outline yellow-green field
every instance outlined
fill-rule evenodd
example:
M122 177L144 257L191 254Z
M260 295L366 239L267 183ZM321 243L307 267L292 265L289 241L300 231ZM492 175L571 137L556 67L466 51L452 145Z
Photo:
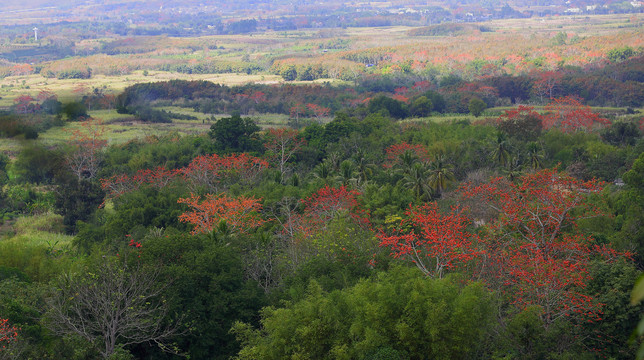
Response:
M106 131L104 136L108 141L108 145L124 143L135 138L140 138L153 135L158 136L174 132L182 135L193 134L200 134L208 131L213 123L209 115L196 112L191 109L176 107L163 107L159 109L186 115L197 116L198 120L175 120L171 123L145 123L137 120L131 115L118 114L115 110L102 110L88 112L92 117L102 120ZM69 122L63 127L54 127L40 134L39 139L44 144L53 146L65 144L70 138L74 130L82 129L81 122ZM279 114L263 114L250 117L257 122L260 127L265 128L285 126L288 120L288 116ZM20 145L18 140L11 140L4 144L4 139L0 151L14 150ZM215 119L230 116L226 114L216 114ZM330 121L330 118L324 120Z
M232 86L250 83L260 83L269 84L282 82L281 77L274 75L219 74L186 74L161 71L149 71L148 76L144 76L142 71L136 71L131 74L116 76L96 75L89 79L64 79L46 78L38 74L21 76L11 76L0 80L0 107L5 107L13 105L13 100L17 97L24 94L34 97L41 91L46 90L56 94L60 101L72 100L90 92L95 88L103 89L105 93L117 94L127 87L138 83L167 81L175 79L190 80L205 80Z

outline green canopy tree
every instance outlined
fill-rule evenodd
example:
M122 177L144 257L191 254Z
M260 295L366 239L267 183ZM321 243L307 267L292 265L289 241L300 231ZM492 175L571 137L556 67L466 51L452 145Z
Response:
M209 134L215 141L215 148L220 151L226 153L241 152L253 152L262 150L262 145L258 133L262 129L250 118L243 118L238 114L234 114L230 117L221 119L211 126Z
M482 100L479 98L475 97L470 100L468 105L468 109L473 116L478 117L480 116L487 107L486 103Z
M265 308L262 313L261 328L256 330L248 324L238 323L232 328L243 345L236 359L382 359L383 354L389 354L388 359L461 359L476 352L483 344L482 338L488 329L493 311L491 294L481 284L471 283L464 285L456 279L449 277L442 279L429 279L416 269L406 268L395 268L374 278L362 281L352 287L327 293L315 282L310 283L306 297L302 300L294 303L288 303L282 308Z

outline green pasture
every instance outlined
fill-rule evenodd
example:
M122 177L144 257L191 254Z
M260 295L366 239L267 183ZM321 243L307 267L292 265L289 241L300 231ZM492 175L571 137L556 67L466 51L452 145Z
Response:
M40 91L46 90L56 94L61 102L77 99L83 95L91 92L94 88L98 88L109 94L117 94L127 87L138 83L167 81L175 79L188 80L205 80L224 85L232 86L250 83L278 83L283 81L281 77L276 75L221 74L187 74L150 70L147 76L143 75L143 71L136 71L130 74L116 76L96 75L89 79L66 79L46 78L38 74L22 76L10 76L0 80L0 107L7 107L14 104L13 100L19 96L24 95L37 96Z
M104 138L108 139L108 145L121 144L136 138L142 138L148 136L160 136L170 133L176 133L184 135L208 132L213 122L211 116L217 119L231 116L227 114L220 114L210 115L196 112L192 109L173 106L157 108L175 113L194 116L198 118L197 120L180 120L174 119L172 123L151 123L141 122L131 115L119 114L114 110L101 110L88 112L92 117L103 120L105 131ZM68 122L62 127L54 127L40 134L38 140L49 146L63 145L68 142L75 130L82 130L81 122ZM285 127L289 121L288 115L280 114L242 115L252 118L263 129L274 127ZM3 139L0 151L15 151L20 145L19 140ZM327 123L331 118L322 120Z
M0 232L0 266L11 268L21 269L34 281L47 280L59 274L60 270L68 266L68 258L64 256L70 251L73 236L63 234L63 228L62 215L47 213L18 218L11 228L11 232Z

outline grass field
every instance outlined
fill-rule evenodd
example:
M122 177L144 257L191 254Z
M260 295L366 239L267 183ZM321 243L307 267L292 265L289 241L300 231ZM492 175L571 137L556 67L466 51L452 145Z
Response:
M21 269L31 280L48 280L58 275L61 268L66 267L69 260L63 260L59 257L69 252L73 236L63 234L62 216L50 213L20 217L10 226L11 232L0 232L0 266Z
M114 110L102 110L88 112L92 117L102 120L106 131L104 136L108 141L108 145L121 144L133 139L154 135L159 136L169 133L177 133L182 135L203 133L208 131L213 123L210 115L200 113L188 108L174 107L161 107L160 109L186 115L196 116L198 120L175 120L171 123L146 123L139 121L132 115L119 114ZM74 130L82 129L81 122L68 122L62 127L54 127L40 134L39 141L49 146L64 145L70 138ZM288 116L281 114L261 114L259 115L248 115L263 129L287 126ZM4 139L0 147L0 151L14 151L21 145L19 140ZM215 114L215 120L230 116L229 114ZM326 118L322 122L328 122L332 118Z
M62 102L76 99L96 88L102 89L104 93L117 94L127 87L138 83L167 81L175 79L190 80L205 80L230 86L251 83L262 83L269 84L282 82L282 77L274 75L219 74L186 74L161 71L148 71L148 75L144 76L142 71L136 71L131 74L116 76L96 75L89 79L64 79L46 78L38 74L21 76L11 76L0 80L0 107L7 107L13 105L13 100L17 97L24 94L34 97L41 91L46 90L56 94ZM74 92L83 88L84 92Z

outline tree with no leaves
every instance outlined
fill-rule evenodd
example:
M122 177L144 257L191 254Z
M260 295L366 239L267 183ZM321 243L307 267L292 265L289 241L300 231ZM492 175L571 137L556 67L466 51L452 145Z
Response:
M109 358L118 347L142 343L155 343L163 349L168 350L165 341L179 332L178 322L168 321L168 308L161 295L166 286L160 280L160 267L145 269L137 262L129 262L125 259L106 256L91 261L81 272L65 274L59 279L56 292L49 300L48 327L57 335L77 335L92 343L99 351L103 358Z
M95 177L100 168L101 156L103 150L108 143L103 137L105 130L101 119L87 119L81 123L82 129L72 131L71 144L71 150L66 157L66 161L69 168L79 181L85 179L91 179Z

